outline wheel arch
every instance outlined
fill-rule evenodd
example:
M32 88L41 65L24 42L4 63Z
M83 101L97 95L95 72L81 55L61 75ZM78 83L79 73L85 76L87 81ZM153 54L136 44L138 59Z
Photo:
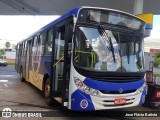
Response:
M43 78L42 87L42 91L44 91L45 83L47 79L47 78L50 76L46 73Z

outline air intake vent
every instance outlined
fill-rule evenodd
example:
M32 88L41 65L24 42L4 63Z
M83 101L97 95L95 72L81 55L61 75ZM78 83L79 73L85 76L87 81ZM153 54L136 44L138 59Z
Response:
M132 93L136 91L136 89L134 90L130 90L121 92L117 91L112 91L100 90L101 93L106 94L123 94Z
M111 76L107 77L108 76L105 77L101 76L103 77L98 76L94 77L96 76L87 76L90 78L95 80L104 81L108 82L106 81L111 82L115 82L119 83L128 82L138 81L139 80L143 78L140 76L116 76L112 77L114 76L110 77Z

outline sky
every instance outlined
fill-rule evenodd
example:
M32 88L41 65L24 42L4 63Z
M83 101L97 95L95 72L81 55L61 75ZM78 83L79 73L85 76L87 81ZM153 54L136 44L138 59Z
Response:
M153 30L152 28L150 37L145 38L144 41L144 51L146 52L150 52L150 49L156 49L154 48L159 49L160 47L160 15L154 15L153 22Z
M34 32L36 31L47 24L54 20L58 18L60 16L13 16L7 15L9 16L2 16L1 14L0 19L0 47L2 48L4 46L5 42L9 41L11 44L15 44L20 41L24 39Z
M154 38L160 38L160 15L154 15L153 24L153 30L151 32L151 36L149 37Z

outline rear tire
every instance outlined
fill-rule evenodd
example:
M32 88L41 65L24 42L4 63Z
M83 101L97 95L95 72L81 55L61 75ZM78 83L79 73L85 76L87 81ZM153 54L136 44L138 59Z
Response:
M45 82L44 85L44 93L46 104L49 106L53 105L53 100L51 96L50 87L50 78L48 77Z
M21 82L25 82L25 80L23 76L23 69L21 67L20 72L20 80Z

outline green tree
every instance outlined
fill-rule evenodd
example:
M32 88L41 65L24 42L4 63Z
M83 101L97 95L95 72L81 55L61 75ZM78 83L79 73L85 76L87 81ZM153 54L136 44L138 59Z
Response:
M2 60L5 53L5 50L4 49L0 49L0 57ZM2 57L2 55L3 55L3 56Z
M154 67L158 67L158 66L160 63L160 59L159 58L155 58L154 63Z
M5 46L7 49L11 46L10 42L6 42L5 45Z
M160 58L160 52L156 52L156 57L159 58Z
M0 53L2 56L5 52L5 50L4 49L0 49Z

